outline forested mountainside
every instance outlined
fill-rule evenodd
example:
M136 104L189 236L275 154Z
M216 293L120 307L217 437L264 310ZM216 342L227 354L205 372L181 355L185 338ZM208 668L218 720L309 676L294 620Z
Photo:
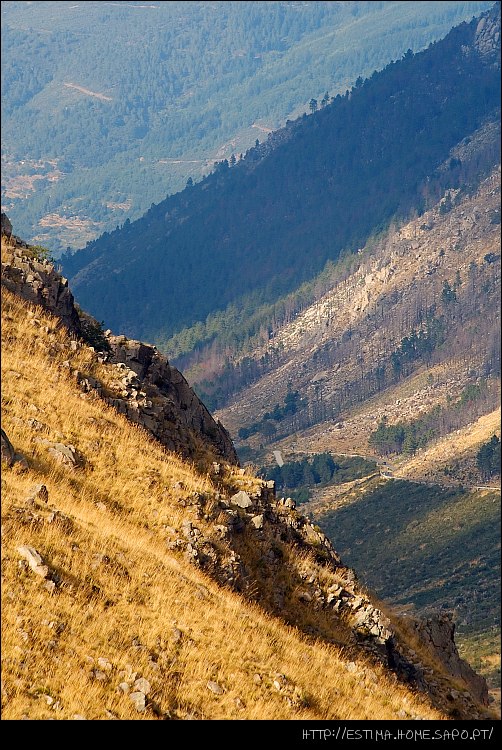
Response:
M68 246L79 247L128 218L135 219L168 194L183 188L188 178L197 180L219 160L237 156L276 127L307 109L309 100L343 93L360 75L367 76L410 49L417 51L445 35L452 26L489 8L488 2L239 2L72 3L64 2L2 2L2 205L24 238L49 246L56 255Z
M158 440L148 423L142 424L105 393L117 376L141 373L145 352L114 337L99 337L95 326L93 345L89 345L89 319L81 310L71 323L66 313L73 303L65 280L27 244L9 236L2 238L2 394L2 719L16 720L366 719L494 719L485 681L458 657L451 618L438 614L423 621L382 610L351 569L346 567L324 534L295 509L293 501L276 498L273 486L228 463L224 456L201 468ZM211 453L215 446L200 434L199 450ZM153 378L159 389L170 380L165 370ZM142 393L135 394L138 408L144 409ZM147 393L158 404L161 396Z
M363 246L369 235L386 226L392 218L403 217L414 211L421 213L443 195L446 189L457 189L467 178L461 160L450 158L447 169L442 168L453 147L497 113L500 105L500 7L496 4L487 17L457 26L446 38L416 56L410 52L365 82L359 80L353 90L273 134L267 143L251 148L236 165L223 160L212 175L152 208L143 218L97 240L72 256L64 256L64 271L70 276L77 299L104 323L160 343L172 357L170 337L176 334L176 353L189 351L215 335L226 322L223 310L247 321L261 304L271 302L319 272L327 261ZM492 154L486 167L494 163Z
M500 348L500 166L470 194L452 190L433 208L411 222L393 228L369 244L342 267L333 269L329 288L291 320L277 326L273 337L210 381L200 382L205 401L230 401L219 413L233 435L254 448L319 424L330 425L343 420L345 427L331 436L344 452L359 452L380 455L403 453L412 454L415 450L490 411L499 404ZM464 148L464 162L471 148L473 160L492 141L499 142L498 123L477 133ZM347 415L358 408L365 414L352 424ZM394 393L408 387L406 397Z

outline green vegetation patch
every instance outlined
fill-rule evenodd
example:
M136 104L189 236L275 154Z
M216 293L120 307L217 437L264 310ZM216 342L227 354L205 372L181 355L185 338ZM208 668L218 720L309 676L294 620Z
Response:
M381 597L394 605L411 605L421 614L442 609L453 611L459 634L468 639L493 628L499 633L500 591L500 494L494 491L470 491L395 480L377 483L355 503L321 514L317 521L330 538L345 563L355 568L361 579Z
M357 456L332 456L329 452L316 454L313 458L287 462L281 467L262 467L259 472L262 477L274 480L278 491L286 492L298 503L307 502L310 497L310 489L315 486L338 485L370 475L376 471L376 462Z

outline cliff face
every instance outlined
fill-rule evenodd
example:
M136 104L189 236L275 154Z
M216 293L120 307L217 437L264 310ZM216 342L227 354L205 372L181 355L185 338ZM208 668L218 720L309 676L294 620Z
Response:
M29 302L40 306L61 320L64 326L78 339L93 343L102 350L96 354L98 361L110 369L110 377L106 379L116 384L111 393L107 392L99 381L93 378L83 378L78 374L83 390L95 390L126 416L149 431L167 448L191 459L195 459L205 453L213 453L215 459L221 458L235 464L239 461L228 433L220 422L216 422L179 371L170 365L167 359L159 354L155 347L120 336L113 336L109 331L106 336L100 334L98 344L88 336L90 330L99 331L99 324L76 307L67 281L48 261L37 258L33 250L19 239L8 235L2 246L2 265L1 282L3 286ZM84 345L75 340L75 346Z
M237 455L228 433L220 422L216 422L177 369L169 365L168 360L157 351L156 347L123 337L108 334L107 338L111 351L103 360L117 369L120 378L118 394L108 401L133 421L137 422L147 429L163 444L169 449L194 459L203 444L209 444L218 456L234 464L238 463Z
M6 251L6 263L2 253L2 263L1 282L6 288L30 302L41 306L61 319L62 323L74 333L79 336L81 332L79 317L74 304L74 297L69 289L67 280L56 271L51 263L31 256L25 243L14 240L14 245Z

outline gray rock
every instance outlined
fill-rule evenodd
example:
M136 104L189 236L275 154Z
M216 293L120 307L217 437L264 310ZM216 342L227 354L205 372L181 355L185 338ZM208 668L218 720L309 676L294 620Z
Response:
M6 463L9 468L14 464L15 451L4 430L0 428L1 438L1 458L2 462Z
M108 680L108 676L104 671L100 670L93 670L93 677L95 680L104 682Z
M129 694L129 697L133 703L137 711L141 713L145 712L146 708L146 697L144 693L139 691L136 691Z
M18 553L26 560L30 568L38 575L44 578L48 577L49 571L48 566L44 564L42 556L33 547L22 545L17 548Z
M54 443L49 447L48 451L55 459L58 463L73 469L80 467L83 463L83 458L77 451L73 445L65 445L61 443Z
M213 681L208 681L207 686L208 689L215 694L220 695L224 693L224 689L217 683Z
M253 504L247 492L241 490L233 495L230 499L231 504L237 506L241 508L246 509L252 506Z
M151 691L151 685L149 681L144 678L140 678L135 681L134 686L134 691L141 692L146 695Z
M107 671L111 671L113 667L112 663L107 659L103 657L98 657L97 662L98 666L103 670Z
M1 211L1 234L6 236L10 238L12 235L13 227L11 222L5 213Z
M257 530L261 530L263 528L264 524L264 516L265 515L262 514L255 516L252 517L251 521Z
M467 662L460 658L454 639L455 625L448 614L438 614L425 620L407 620L413 627L414 634L418 639L444 666L449 673L464 683L477 701L488 706L488 687L485 679L474 671Z

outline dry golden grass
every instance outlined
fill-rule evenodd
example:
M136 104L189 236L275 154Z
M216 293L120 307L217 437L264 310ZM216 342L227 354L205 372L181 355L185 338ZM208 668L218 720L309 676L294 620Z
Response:
M467 484L487 484L481 480L476 465L476 454L482 444L488 441L495 434L500 437L501 427L501 409L499 408L492 412L482 416L473 423L440 439L411 458L402 459L395 473L396 477L415 478L430 481L440 478L444 482L444 469L455 463L455 478L463 480Z
M4 467L2 483L2 597L3 719L71 719L77 714L92 720L112 718L147 720L168 712L173 718L246 719L395 719L402 710L410 717L445 718L382 669L372 665L372 678L367 679L363 660L355 673L348 671L343 648L308 637L241 596L219 586L166 545L193 511L179 503L196 491L214 497L216 489L208 475L201 475L97 398L81 393L70 370L91 374L99 367L88 347L70 351L68 334L49 316L4 291L2 337L2 424L15 448L27 458L29 470ZM44 581L19 562L18 545L32 545L61 579L53 593L44 588ZM152 706L139 714L129 697L116 688L134 673L150 681ZM57 464L39 439L73 444L87 459L82 469L72 470ZM50 503L30 506L25 503L33 485L46 484ZM234 475L227 482L249 486L258 480ZM217 682L225 691L217 696L206 687L209 680ZM279 691L272 683L282 673L288 681ZM50 518L54 508L64 514Z

